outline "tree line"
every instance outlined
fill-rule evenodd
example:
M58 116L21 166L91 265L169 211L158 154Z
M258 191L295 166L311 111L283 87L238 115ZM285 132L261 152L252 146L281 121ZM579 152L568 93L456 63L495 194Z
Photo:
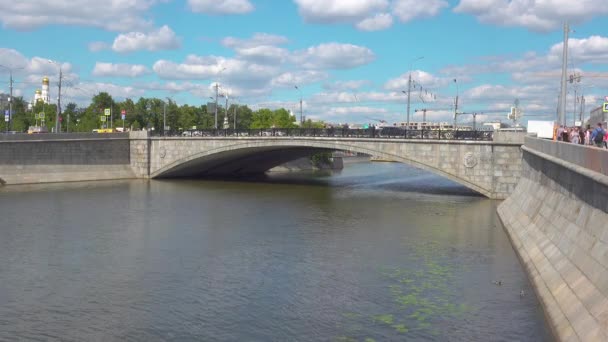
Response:
M179 106L174 101L169 99L165 101L158 98L147 98L141 97L135 102L131 99L116 101L107 92L101 92L93 97L90 104L86 107L79 107L74 103L69 103L63 108L60 123L62 132L90 132L95 129L103 128L105 123L108 128L110 119L114 128L123 127L122 112L125 112L124 127L133 130L145 129L149 130L162 131L164 114L169 131L175 132L192 129L215 129L215 112L212 106L203 105L199 106L183 105ZM296 117L284 108L273 110L265 108L254 111L246 105L231 104L227 109L218 105L217 128L223 128L224 118L227 116L230 129L234 127L235 116L237 129L294 128L299 127L296 121ZM40 113L44 113L44 125L50 129L55 126L57 104L44 104L40 100L33 106L32 110L28 110L28 103L21 97L14 97L13 102L13 115L10 130L20 132L26 132L30 126L41 125ZM325 124L308 120L302 126L309 128L322 128ZM110 109L112 115L107 117L108 122L103 123L101 118L106 109ZM5 132L7 128L7 124L3 119L0 123L0 131Z

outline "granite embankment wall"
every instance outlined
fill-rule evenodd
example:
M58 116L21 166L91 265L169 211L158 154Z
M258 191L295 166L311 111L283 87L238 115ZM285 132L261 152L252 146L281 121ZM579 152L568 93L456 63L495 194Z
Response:
M562 341L608 341L608 151L600 149L527 137L523 148L523 165L522 176L512 195L499 206L498 211L512 242L528 272L544 307L547 318L557 340Z
M28 135L23 134L7 135L0 135L0 184L23 184L117 179L136 178L130 163L130 142L128 134L50 134Z

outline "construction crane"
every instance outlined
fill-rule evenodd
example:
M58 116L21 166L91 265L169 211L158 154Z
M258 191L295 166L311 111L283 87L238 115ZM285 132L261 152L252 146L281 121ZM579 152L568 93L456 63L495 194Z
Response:
M366 119L367 119L379 122L382 124L387 124L387 121L382 119L373 118L369 117L366 117Z
M450 111L453 109L451 108L430 108L432 109L426 108L422 108L424 109L416 109L415 112L422 112L423 114L423 122L426 123L426 112L429 111Z
M504 112L500 112L494 111L493 112L489 111L478 111L474 112L460 112L456 114L461 115L472 115L473 117L473 130L476 130L476 119L477 115L504 115ZM510 114L508 114L509 118L511 119Z

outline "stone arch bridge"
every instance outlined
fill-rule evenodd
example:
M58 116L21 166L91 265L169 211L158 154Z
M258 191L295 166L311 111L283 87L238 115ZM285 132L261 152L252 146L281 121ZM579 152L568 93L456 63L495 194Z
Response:
M461 184L485 196L495 199L504 199L511 193L518 181L521 170L521 142L494 136L494 141L436 140L423 139L411 140L383 138L291 137L150 137L144 132L132 132L130 138L130 160L132 168L138 177L147 178L167 178L230 175L261 173L286 162L310 155L320 151L349 151L367 154L408 164L434 173Z

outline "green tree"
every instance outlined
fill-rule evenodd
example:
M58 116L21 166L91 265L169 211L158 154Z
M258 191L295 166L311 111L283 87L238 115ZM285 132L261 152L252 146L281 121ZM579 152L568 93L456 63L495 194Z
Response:
M136 120L137 116L135 107L135 103L130 99L128 98L124 101L117 104L119 109L120 115L120 119L122 120L122 112L124 109L125 113L125 117L124 124L125 128L128 128L132 126L132 125ZM120 122L122 125L122 121Z
M312 121L311 119L307 119L302 125L302 128L309 128L318 129L325 128L325 123L322 121Z
M273 111L269 109L260 109L252 114L251 121L251 128L256 129L281 128L293 128L297 127L295 122L296 120L295 116L291 115L286 109L279 109Z
M253 113L252 117L251 128L254 129L267 129L273 127L273 112L269 109L261 109Z
M179 115L177 124L177 128L181 130L186 130L190 129L194 126L197 126L199 113L198 114L199 109L197 107L186 105L184 105L179 108Z
M77 126L78 120L77 104L71 102L66 105L62 112L62 131L68 132L74 132Z
M135 105L134 114L135 116L132 125L142 129L147 127L149 118L148 109L149 111L148 104L148 100L142 97L141 96Z
M237 106L236 111L237 109L237 114L236 118L237 122L237 129L247 129L251 128L253 116L253 112L248 106L244 105L245 106Z
M293 128L297 127L296 122L296 117L292 115L286 109L282 108L273 112L273 124L275 128Z
M22 97L13 97L12 112L12 116L10 126L10 130L20 132L25 132L29 127L34 125L34 117L32 113L28 112L28 102L24 101ZM5 125L2 130L6 129Z
M89 107L89 112L90 116L88 121L87 119L87 124L91 123L89 120L93 119L93 114L98 113L97 121L101 124L102 123L101 118L102 115L105 115L105 109L110 109L112 116L106 116L106 122L104 123L105 127L110 127L110 120L115 118L118 109L114 101L110 95L106 92L101 92L92 98L92 102Z

